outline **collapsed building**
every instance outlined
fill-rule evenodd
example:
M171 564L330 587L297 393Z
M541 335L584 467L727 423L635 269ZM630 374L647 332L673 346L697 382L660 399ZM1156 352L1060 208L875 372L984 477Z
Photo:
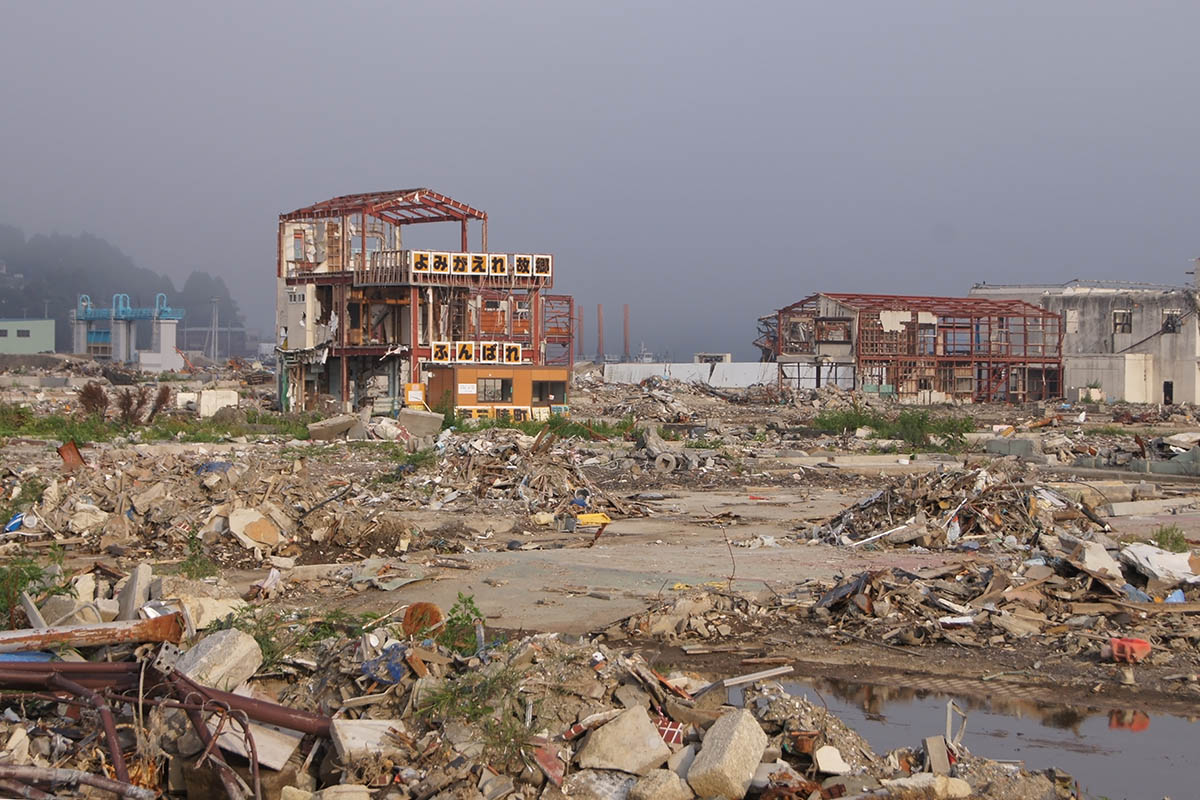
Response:
M765 362L777 362L780 388L813 389L831 385L888 396L908 403L964 402L1029 402L1060 396L1062 375L1062 331L1058 314L1019 299L966 298L835 293L817 293L759 319L759 337L755 342Z
M1062 317L1064 323L1063 348L1065 389L1069 397L1118 400L1134 403L1200 403L1200 328L1197 324L1197 288L1132 282L1074 280L1055 285L998 285L979 283L969 293L978 298L1016 298L1035 304Z
M320 394L330 396L347 411L371 404L376 411L387 412L407 403L450 404L474 416L540 416L565 405L563 395L573 361L574 306L571 296L553 294L553 255L538 252L500 253L488 250L488 214L428 189L420 188L340 196L280 215L278 234L277 352L280 406L291 411L312 408ZM404 226L438 222L459 223L459 251L406 249L402 236ZM436 381L443 397L424 392L432 374L455 375L468 366L470 380ZM478 250L468 246L470 222L479 223Z

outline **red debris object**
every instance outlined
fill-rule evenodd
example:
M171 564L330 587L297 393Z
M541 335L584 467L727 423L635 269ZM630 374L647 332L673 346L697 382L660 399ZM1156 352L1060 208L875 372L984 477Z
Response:
M1152 646L1148 641L1136 638L1114 638L1110 639L1111 654L1112 660L1116 662L1137 663L1141 661L1151 652Z
M655 718L654 722L655 726L663 740L667 745L672 746L672 749L683 744L685 732L684 726L680 723L673 721L666 717L660 715Z
M1150 725L1150 717L1143 712L1136 710L1124 710L1114 709L1109 712L1109 730L1123 729L1135 732L1145 731Z
M405 612L402 623L402 629L406 635L410 636L433 629L443 623L444 615L440 608L435 604L427 602L418 602L411 605Z
M555 786L561 786L565 776L565 766L557 750L547 746L541 746L534 751L534 759L548 780Z
M62 459L63 463L63 471L69 472L86 465L75 441L71 440L66 442L56 450Z

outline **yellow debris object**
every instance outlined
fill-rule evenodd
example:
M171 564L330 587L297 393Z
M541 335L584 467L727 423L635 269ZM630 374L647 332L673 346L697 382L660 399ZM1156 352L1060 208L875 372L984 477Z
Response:
M611 523L611 518L606 514L601 512L593 513L580 514L576 516L577 526L592 526L605 525Z

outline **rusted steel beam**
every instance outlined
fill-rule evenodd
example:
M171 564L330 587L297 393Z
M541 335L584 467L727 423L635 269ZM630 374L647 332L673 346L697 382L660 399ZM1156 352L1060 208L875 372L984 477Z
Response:
M131 800L156 800L157 792L79 770L0 764L0 779L7 779L27 783L38 783L56 785L76 785L83 784L114 793L121 797Z
M0 631L0 652L15 652L46 649L57 646L85 647L129 643L161 642L168 641L177 644L182 638L184 629L181 614L172 614L152 619L51 627L42 629L27 629L11 631Z

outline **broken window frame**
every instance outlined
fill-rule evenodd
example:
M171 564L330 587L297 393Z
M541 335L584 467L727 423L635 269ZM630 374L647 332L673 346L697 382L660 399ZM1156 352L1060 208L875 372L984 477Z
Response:
M512 402L513 389L511 378L476 378L476 395L478 402Z
M1183 314L1182 309L1163 309L1162 314L1162 324L1161 331L1165 334L1177 334L1181 331Z
M1132 315L1133 313L1131 309L1116 309L1112 312L1113 316L1113 334L1132 334Z
M848 317L819 317L814 320L814 337L817 344L852 344L851 330L853 321Z

